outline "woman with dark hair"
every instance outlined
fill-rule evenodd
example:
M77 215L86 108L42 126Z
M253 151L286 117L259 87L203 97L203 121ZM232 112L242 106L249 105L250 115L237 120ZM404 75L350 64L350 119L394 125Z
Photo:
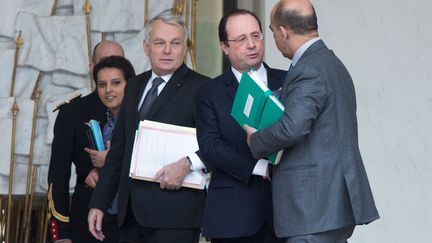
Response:
M94 66L93 71L93 79L95 80L98 94L100 99L104 105L109 109L107 110L113 114L111 115L116 115L122 101L127 80L135 76L135 72L132 65L126 58L119 56L111 56L101 60L99 63Z
M93 67L93 78L96 83L96 87L99 98L106 107L107 109L107 121L102 130L103 139L106 150L102 151L99 151L85 147L85 151L89 153L94 167L87 177L85 182L89 187L94 188L98 180L99 169L104 166L106 156L110 146L110 141L112 137L112 133L116 123L118 111L119 111L124 95L124 90L127 80L135 76L135 72L133 67L129 61L123 57L119 56L110 56L102 60ZM116 196L107 212L106 216L103 220L103 227L106 231L104 242L118 242L120 237L121 230L117 225L116 219L117 211L117 196Z

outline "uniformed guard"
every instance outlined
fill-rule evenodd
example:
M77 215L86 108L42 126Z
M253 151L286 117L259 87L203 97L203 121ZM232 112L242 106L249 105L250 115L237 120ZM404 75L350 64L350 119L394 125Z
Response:
M50 227L53 242L99 242L89 233L87 221L88 205L92 192L92 188L86 185L85 180L91 170L95 168L92 163L89 155L83 148L91 148L91 143L87 134L89 128L87 124L90 119L94 119L100 122L101 127L106 123L106 108L100 100L96 90L90 94L81 98L69 99L58 107L59 113L56 119L54 129L54 138L52 143L51 156L48 177L48 182L49 188L48 195L50 218ZM123 48L117 43L112 41L102 41L94 48L93 57L93 63L99 62L102 58L114 55L120 56L124 56ZM71 166L73 162L75 166L77 177L75 188L71 199L69 192L69 183L71 175ZM90 64L91 72L94 65Z
M91 242L84 239L95 239L88 233L87 220L87 207L91 195L92 189L85 184L85 180L90 171L94 168L89 155L84 150L85 147L90 147L91 145L86 132L90 128L85 124L91 119L95 119L105 124L105 116L106 108L99 99L97 94L94 92L89 95L64 104L59 109L59 113L56 120L54 128L54 137L48 177L49 187L48 195L50 215L50 226L53 241L64 239L73 239L72 242ZM75 163L77 178L74 193L70 202L69 187L69 182L71 175L71 164ZM78 234L81 240L77 241L74 240Z

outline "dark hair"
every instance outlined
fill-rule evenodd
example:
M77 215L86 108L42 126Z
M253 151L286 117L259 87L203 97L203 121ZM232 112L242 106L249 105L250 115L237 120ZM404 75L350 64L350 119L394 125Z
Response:
M279 4L275 10L273 18L275 25L281 25L289 27L295 34L306 34L312 31L317 31L318 29L317 18L315 10L311 5L312 10L312 14L304 16L299 10L292 9L284 10L283 8L283 4Z
M253 16L256 20L259 26L261 33L262 31L261 23L260 21L256 14L248 10L242 9L236 9L232 10L227 13L221 18L218 29L219 33L219 40L222 41L228 46L228 36L226 28L226 24L229 18L233 16L244 15L249 15Z
M116 68L120 70L123 74L123 78L124 77L126 81L131 78L135 76L135 71L131 63L125 58L121 56L110 56L104 58L100 60L100 62L95 65L93 69L93 78L97 85L97 76L100 70L101 70L105 68Z

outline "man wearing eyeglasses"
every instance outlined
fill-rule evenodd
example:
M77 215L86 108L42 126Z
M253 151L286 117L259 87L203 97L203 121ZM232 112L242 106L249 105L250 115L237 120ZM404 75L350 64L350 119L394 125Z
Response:
M281 87L284 71L273 69L263 63L264 49L264 43L260 21L253 12L245 10L234 10L224 15L219 24L219 36L221 48L232 64L230 70L201 87L197 93L197 108L196 113L198 141L202 158L212 167L212 178L209 185L204 214L203 235L212 239L212 243L244 242L251 243L257 243L278 242L273 229L273 221L270 182L267 175L268 165L267 160L257 160L253 158L246 142L246 134L230 115L231 109L242 71L255 72L258 82L264 82L272 91Z

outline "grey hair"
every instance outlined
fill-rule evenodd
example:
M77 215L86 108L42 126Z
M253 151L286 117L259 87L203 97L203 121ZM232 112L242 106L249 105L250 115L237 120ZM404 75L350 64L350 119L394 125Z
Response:
M160 20L167 24L178 26L178 25L182 27L184 31L184 41L186 46L188 40L189 34L189 32L183 20L179 17L172 14L172 9L168 9L163 11L153 18L146 23L145 28L145 40L143 41L149 40L150 36L150 33L154 24L157 20Z

